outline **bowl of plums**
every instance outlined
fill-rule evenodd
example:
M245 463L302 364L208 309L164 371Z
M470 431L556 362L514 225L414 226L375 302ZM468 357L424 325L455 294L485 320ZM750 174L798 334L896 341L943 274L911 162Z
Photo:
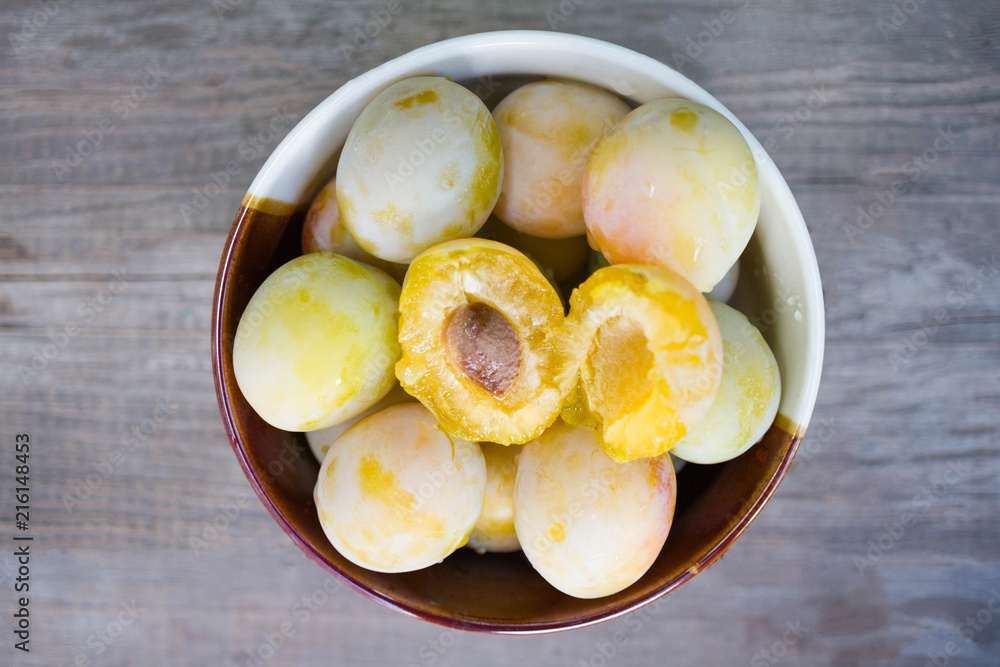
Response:
M299 122L266 161L237 211L219 268L213 312L213 367L221 413L237 459L264 505L296 544L339 582L405 614L455 628L494 633L535 633L583 626L621 615L665 596L719 558L757 516L788 470L813 410L822 365L825 314L819 273L808 231L790 190L762 146L733 114L703 89L663 63L607 42L556 33L517 31L470 35L419 48L345 83Z

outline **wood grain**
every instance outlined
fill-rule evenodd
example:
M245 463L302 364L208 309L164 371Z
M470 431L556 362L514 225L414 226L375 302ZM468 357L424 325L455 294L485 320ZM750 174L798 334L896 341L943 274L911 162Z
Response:
M210 665L654 665L927 665L1000 664L1000 615L985 610L1000 597L1000 271L976 273L1000 260L1000 51L1000 14L994 1L685 2L585 0L578 2L400 0L403 10L362 47L346 48L386 2L312 1L289 5L242 0L95 2L54 1L0 6L0 438L3 535L13 532L12 461L15 432L32 437L32 652L13 650L13 555L0 555L3 614L0 665ZM395 56L436 40L483 30L554 29L617 42L678 67L726 103L770 149L801 205L816 247L828 300L826 366L812 427L791 471L770 504L725 558L653 609L579 631L544 637L502 638L453 633L388 611L348 590L323 588L329 578L294 547L252 494L230 450L217 409L209 358L210 303L219 256L234 212L253 176L292 124L347 80ZM886 210L862 230L858 217L897 181L901 190ZM708 30L728 7L737 17L716 36ZM211 178L234 160L239 171L218 188ZM927 160L941 131L952 143ZM274 120L280 132L260 134Z

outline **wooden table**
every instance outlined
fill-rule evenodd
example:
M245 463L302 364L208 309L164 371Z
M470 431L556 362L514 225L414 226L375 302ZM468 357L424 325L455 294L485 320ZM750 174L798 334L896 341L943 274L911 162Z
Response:
M0 171L0 423L3 533L0 664L51 665L747 665L996 665L1000 659L1000 294L1000 7L993 1L687 2L584 0L457 2L406 0L374 39L357 37L387 2L303 1L292 7L249 0L106 3L40 0L0 7ZM553 29L610 40L677 66L729 106L760 139L775 138L772 154L798 199L816 246L828 299L826 365L813 423L793 468L770 504L725 558L665 600L657 611L553 636L506 638L456 633L405 617L341 588L303 615L302 600L321 590L327 574L301 554L256 500L232 453L217 410L209 357L210 304L221 247L240 199L267 155L295 122L349 78L418 46L461 34L510 28ZM14 649L15 533L30 536L30 655ZM14 530L15 436L30 434L30 532ZM234 160L239 172L227 179L216 175Z

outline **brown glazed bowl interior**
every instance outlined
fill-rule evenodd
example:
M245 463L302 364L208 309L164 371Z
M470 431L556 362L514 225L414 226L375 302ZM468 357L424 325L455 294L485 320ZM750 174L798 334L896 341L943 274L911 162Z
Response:
M818 270L806 227L785 182L757 141L716 99L667 66L623 48L586 38L550 33L519 31L470 35L425 47L392 61L344 85L299 123L265 164L237 212L221 260L214 302L212 350L213 368L221 413L236 456L260 499L295 543L334 577L384 605L413 616L454 628L497 633L536 633L582 626L618 616L668 594L719 558L742 533L772 495L789 466L810 417L818 386L823 346L823 307ZM581 80L610 89L636 104L673 94L716 107L737 124L754 150L761 182L762 206L759 226L741 260L741 278L732 302L761 328L778 361L782 377L782 399L778 416L763 441L735 460L712 466L686 465L678 475L678 496L674 523L661 554L641 580L617 594L594 600L577 599L559 592L538 576L521 553L479 555L463 547L436 566L409 573L387 574L365 570L342 557L325 538L311 497L319 468L301 433L282 432L261 420L241 395L233 374L232 345L241 314L255 290L272 271L298 254L303 214L314 193L333 175L340 148L353 121L368 102L393 81L419 74L441 74L463 83L492 105L519 83L546 75Z

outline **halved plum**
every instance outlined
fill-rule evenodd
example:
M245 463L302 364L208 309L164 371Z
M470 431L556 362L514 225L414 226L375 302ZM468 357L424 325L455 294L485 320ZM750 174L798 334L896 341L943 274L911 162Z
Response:
M445 429L465 439L519 445L541 434L558 416L575 373L562 302L553 287L530 259L510 246L482 239L472 238L441 243L415 258L405 278L400 304L400 340L402 355L395 372L404 389L427 406L436 415Z
M600 429L607 454L619 461L664 454L706 414L718 390L722 364L722 341L717 324L705 297L685 279L668 269L641 265L614 265L597 270L572 294L568 322L580 342L578 349L579 382L567 401L562 417L568 422Z

